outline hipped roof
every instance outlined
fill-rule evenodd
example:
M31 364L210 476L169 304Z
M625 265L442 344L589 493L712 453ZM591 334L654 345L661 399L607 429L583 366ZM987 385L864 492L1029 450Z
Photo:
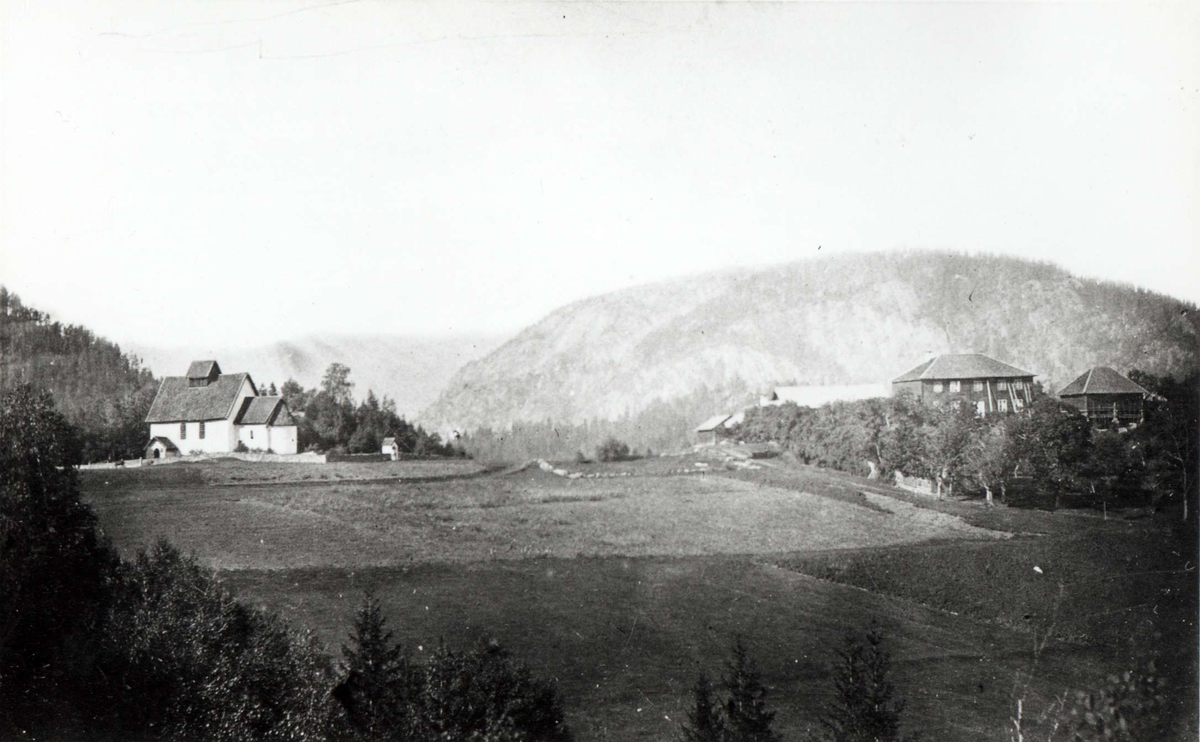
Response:
M982 354L948 354L938 356L922 364L892 381L899 382L922 380L949 380L1035 377L1032 372L1025 371Z
M1136 394L1149 395L1150 392L1118 372L1108 367L1098 366L1090 369L1065 387L1059 392L1059 396L1078 396L1090 394Z

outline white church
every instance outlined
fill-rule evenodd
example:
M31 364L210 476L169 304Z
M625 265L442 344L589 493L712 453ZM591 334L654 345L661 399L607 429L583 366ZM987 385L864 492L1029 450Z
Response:
M185 376L164 378L146 419L150 427L150 439L145 449L145 457L150 459L194 453L227 453L235 451L240 443L251 451L293 454L297 453L297 424L281 396L262 396L247 372L224 374L215 360L192 361Z

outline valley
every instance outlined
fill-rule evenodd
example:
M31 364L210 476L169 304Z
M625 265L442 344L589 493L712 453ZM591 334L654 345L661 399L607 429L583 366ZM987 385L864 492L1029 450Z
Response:
M1091 687L1159 646L1184 646L1195 629L1195 588L1169 524L1154 518L1128 519L983 507L977 503L930 500L848 475L777 461L762 470L665 477L661 471L693 464L690 456L590 466L590 473L629 473L626 477L566 479L529 467L488 470L471 462L446 462L433 471L423 462L329 465L329 480L295 484L305 465L254 465L223 461L83 473L84 490L106 532L126 557L163 536L213 569L240 600L278 611L298 625L312 628L335 655L366 587L378 591L397 637L418 657L441 639L457 647L495 638L559 684L578 740L674 739L698 668L718 674L734 633L743 636L763 669L781 733L799 740L830 693L829 668L842 636L880 620L894 654L897 689L908 700L907 727L939 740L1007 739L1017 697L1023 700L1029 734L1047 731L1065 691ZM1158 660L1174 682L1190 683L1195 668L1163 654ZM1023 619L993 608L1024 601L1053 610ZM1180 723L1194 713L1195 690L1170 694ZM993 564L990 602L978 600L980 565ZM1044 599L1045 582L1061 586L1061 599ZM1111 586L1098 592L1088 587L1099 577ZM1139 575L1132 591L1121 574Z

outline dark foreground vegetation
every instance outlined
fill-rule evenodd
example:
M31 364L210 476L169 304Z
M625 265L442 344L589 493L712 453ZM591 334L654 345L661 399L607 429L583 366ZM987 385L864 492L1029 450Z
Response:
M778 441L804 462L856 474L872 474L889 479L896 472L932 480L939 495L958 493L1010 502L1031 495L1061 505L1063 497L1073 497L1103 509L1111 505L1174 506L1195 513L1197 489L1196 472L1200 464L1200 373L1193 372L1181 381L1133 371L1129 376L1162 399L1147 402L1146 421L1132 431L1096 430L1079 411L1042 394L1028 410L1016 415L977 416L972 408L927 407L906 396L830 404L812 410L791 404L748 409L743 423L733 429L732 437L749 442Z

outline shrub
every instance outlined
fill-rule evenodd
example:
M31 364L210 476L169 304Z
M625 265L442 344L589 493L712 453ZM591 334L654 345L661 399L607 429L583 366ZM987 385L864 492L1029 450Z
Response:
M1106 686L1097 693L1077 692L1069 723L1070 739L1074 742L1110 741L1117 742L1134 742L1140 740L1167 739L1170 735L1164 724L1163 714L1164 706L1163 684L1152 663L1147 668L1109 677Z
M416 739L493 739L498 740L521 739L542 742L571 742L573 735L566 723L557 689L553 682L536 678L525 665L513 659L507 651L493 641L471 652L459 653L440 645L423 669L423 683Z
M608 462L624 461L630 459L630 448L626 443L622 442L615 438L610 437L599 446L596 453L596 457L599 461Z
M244 453L248 453L250 450L244 442L239 440L235 448L235 452Z
M329 663L310 634L291 630L276 614L248 609L223 591L215 579L192 558L185 558L163 540L149 552L143 552L122 569L120 593L109 619L105 673L116 681L111 724L118 738L146 738L214 740L269 739L318 739L324 734L332 675Z

